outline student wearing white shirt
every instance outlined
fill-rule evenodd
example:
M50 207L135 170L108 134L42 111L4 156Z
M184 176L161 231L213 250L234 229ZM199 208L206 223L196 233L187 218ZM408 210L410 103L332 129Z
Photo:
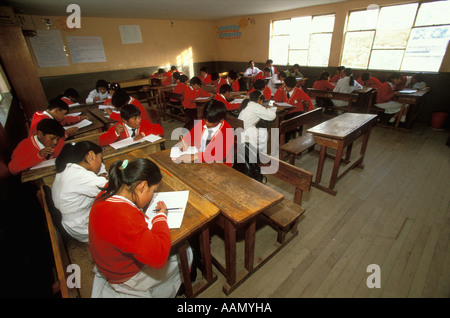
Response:
M353 91L358 90L363 88L361 84L360 84L354 79L351 68L345 68L344 72L346 76L340 79L339 79L333 91L342 93L351 94ZM332 101L335 106L344 106L348 105L348 102L339 100L335 100L333 99Z
M267 86L271 89L272 95L278 90L277 84L282 84L283 82L286 78L287 77L285 72L283 71L280 72L272 76L270 80L268 81Z
M261 72L261 71L257 66L256 68L255 64L253 60L250 60L248 64L248 67L244 74L244 76L255 76Z
M106 100L110 98L112 98L111 97L108 91L108 84L109 83L104 80L101 79L97 81L96 85L96 89L95 89L91 91L86 99L86 103L92 103Z
M66 144L57 158L55 163L57 172L55 178L52 188L52 197L56 208L61 212L62 218L61 223L69 235L81 242L88 242L89 237L88 234L89 212L95 199L103 186L107 183L107 179L99 174L106 175L106 171L102 162L102 149L97 145L88 141L80 141L82 142Z
M243 101L240 114L237 118L243 120L244 124L244 135L243 133L244 142L248 142L260 151L266 153L267 151L267 144L268 138L267 129L263 128L257 128L256 125L261 120L273 121L276 117L276 108L268 106L266 107L262 105L264 98L263 93L257 90L250 94L250 98Z

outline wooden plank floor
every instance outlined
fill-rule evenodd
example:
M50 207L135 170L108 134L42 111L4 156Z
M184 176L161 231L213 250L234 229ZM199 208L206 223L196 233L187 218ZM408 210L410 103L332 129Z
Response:
M450 297L450 148L445 145L449 131L437 131L417 123L409 134L377 127L372 130L364 163L365 169L353 169L336 183L337 196L332 196L316 188L304 194L303 205L307 210L298 225L299 235L232 293L228 297L272 297L276 298L293 297L444 297ZM258 252L276 240L275 232L270 227L262 225L257 230L256 248ZM370 274L366 270L369 264L378 264L381 269L381 288L368 289L366 281ZM315 174L319 153L312 152L296 159L296 165ZM215 268L219 278L216 283L202 293L199 297L223 298L222 286L226 280ZM270 176L268 185L283 193L288 200L293 198L293 188ZM173 128L181 126L180 122L170 120L163 123L166 133L166 148L171 147L170 134ZM217 235L212 238L213 253L223 254L223 241ZM327 158L322 181L328 181L333 161ZM353 147L354 156L359 155L360 140ZM238 257L243 256L242 239L238 248Z

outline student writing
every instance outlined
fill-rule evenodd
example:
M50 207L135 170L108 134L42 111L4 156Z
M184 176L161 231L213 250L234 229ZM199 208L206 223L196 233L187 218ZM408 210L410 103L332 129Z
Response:
M353 74L353 72L351 68L345 68L344 72L345 76L344 78L339 79L333 91L336 92L348 94L351 94L353 91L358 90L363 88L362 85L355 81ZM347 106L349 102L345 101L332 99L333 103L336 106Z
M239 109L241 105L241 103L236 103L230 102L232 99L231 93L233 91L231 86L227 84L225 84L221 86L219 90L219 94L216 94L215 98L214 99L219 101L225 104L227 111L236 110L234 109Z
M250 93L255 92L253 91L257 90L263 93L263 96L265 100L270 101L272 97L272 93L271 89L267 86L266 85L264 80L262 79L258 79L254 82L253 87L249 92Z
M386 114L394 115L389 120L390 123L394 123L399 116L403 116L399 118L401 122L406 122L406 112L407 108L405 106L405 113L401 115L401 110L402 104L397 101L397 99L401 94L395 90L396 86L401 82L402 78L401 73L395 72L389 76L388 81L384 83L378 88L376 98L376 106L384 109Z
M67 88L62 96L60 96L60 99L65 102L69 106L79 102L79 93L73 88Z
M363 86L368 87L374 88L378 88L382 83L376 78L372 76L370 72L366 72L362 74L356 81Z
M284 81L285 85L284 87L280 87L276 92L273 98L274 102L285 102L291 105L295 106L295 108L290 110L288 117L294 116L294 113L302 112L306 112L315 109L310 98L305 92L296 86L297 82L296 78L292 76L288 76Z
M201 87L201 80L197 77L193 77L190 81L190 85L186 87L182 104L185 112L188 118L188 120L185 126L189 131L194 125L194 120L197 119L197 106L195 100L200 97L211 97L211 94L204 91Z
M250 60L248 63L248 67L244 73L244 76L255 76L262 71L257 67L256 68L255 64L253 60Z
M91 103L103 101L109 98L110 98L110 96L108 90L108 82L102 79L101 79L96 82L96 84L95 89L91 91L86 99L86 103Z
M129 94L123 89L119 89L114 92L111 100L111 104L119 110L120 110L122 106L129 104L135 105L139 109L141 113L141 117L146 120L151 122L151 119L147 112L143 106L138 100L133 97L129 96ZM110 117L111 120L120 121L121 119L119 112L115 112L110 108L106 108L105 111Z

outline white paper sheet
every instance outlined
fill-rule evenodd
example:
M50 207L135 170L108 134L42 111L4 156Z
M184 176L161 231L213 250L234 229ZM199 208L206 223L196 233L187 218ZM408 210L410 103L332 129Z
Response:
M72 127L78 127L80 129L88 126L92 124L92 122L86 119L83 119L83 120L75 124L70 126L66 126L64 127L66 130Z
M179 147L177 146L175 146L171 148L170 157L173 158L177 158L185 154L195 154L199 152L195 146L191 146L186 149L185 151L181 151Z
M155 210L156 206L159 201L163 201L166 205L168 209L168 213L167 218L169 228L173 229L176 228L180 228L182 223L189 195L189 191L188 190L184 191L160 192L155 193L153 198L145 214L151 219L147 220L150 230L152 225L151 220L155 217L157 213Z
M52 158L54 159L45 160L38 164L30 168L30 170L33 170L46 167L53 166L55 165L55 162L56 158Z
M292 105L288 103L284 102L275 102L276 106L285 107L292 107Z
M70 105L69 104L69 108L73 107L78 106L81 104L79 103L74 103Z

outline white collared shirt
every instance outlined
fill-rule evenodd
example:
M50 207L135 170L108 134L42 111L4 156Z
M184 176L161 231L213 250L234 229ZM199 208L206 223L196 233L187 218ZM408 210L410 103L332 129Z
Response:
M217 133L221 126L221 124L218 124L218 125L212 128L207 128L205 124L203 127L205 129L202 135L202 139L201 143L200 152L204 152L206 147L206 141L210 130L211 131L212 131L211 135L211 139Z

